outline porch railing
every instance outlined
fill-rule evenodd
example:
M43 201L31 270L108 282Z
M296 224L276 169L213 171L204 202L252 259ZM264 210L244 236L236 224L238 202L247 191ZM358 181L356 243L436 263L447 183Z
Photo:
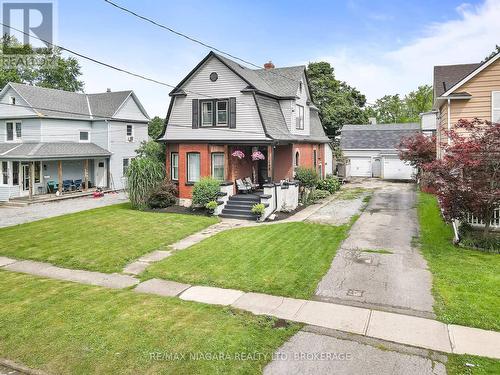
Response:
M500 206L496 209L495 209L493 218L491 221L491 227L496 229L500 229ZM474 226L483 226L485 225L484 221L471 214L467 214L467 223Z

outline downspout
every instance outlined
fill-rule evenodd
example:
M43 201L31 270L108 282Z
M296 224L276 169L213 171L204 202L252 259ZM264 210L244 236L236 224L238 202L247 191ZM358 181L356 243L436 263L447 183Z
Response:
M451 101L449 97L447 100L447 129L449 133L451 130ZM447 136L447 142L449 146L451 144L451 140L449 134Z
M272 213L270 214L274 214L275 211L276 213L277 207L277 189L275 181L275 159L276 145L274 141L272 151L272 179L274 186L274 193L275 207Z

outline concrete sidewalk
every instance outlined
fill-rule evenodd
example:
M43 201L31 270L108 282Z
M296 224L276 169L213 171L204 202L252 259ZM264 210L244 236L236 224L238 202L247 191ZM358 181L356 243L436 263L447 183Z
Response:
M162 296L177 296L184 300L217 305L230 306L256 314L273 316L274 317L387 341L445 353L468 354L500 359L500 333L455 325L448 325L435 320L363 308L323 302L305 300L205 286L193 286L164 280L154 279L141 283L135 277L115 274L103 274L95 272L65 269L41 262L23 261L2 257L0 261L0 269L87 284L124 289L138 284L134 290L139 293L147 293Z

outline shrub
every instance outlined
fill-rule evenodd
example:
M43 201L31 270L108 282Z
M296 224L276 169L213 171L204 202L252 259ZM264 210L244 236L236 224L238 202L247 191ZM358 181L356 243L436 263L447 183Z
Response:
M165 173L164 165L153 159L145 157L141 158L135 158L130 164L127 171L127 188L126 188L132 207L136 209L143 209L148 207L148 202L149 198L152 193L164 179Z
M311 202L315 202L321 199L323 199L331 195L329 191L325 190L315 189L317 190L314 190L310 193L308 198Z
M264 214L265 208L264 204L260 203L258 204L254 204L252 207L252 213L253 213L258 216L262 216Z
M488 252L499 253L500 251L500 234L496 233L490 233L489 235L485 236L479 231L473 228L469 223L463 222L459 228L459 232L461 239L460 244L464 246Z
M148 200L148 204L150 208L165 208L175 204L176 200L177 193L177 189L176 185L172 182L165 179L153 192L150 196Z
M208 202L212 201L216 201L219 195L220 189L220 182L210 177L205 177L195 184L193 188L192 195L192 202L194 206L198 206L205 207Z
M209 201L211 202L206 203L205 207L209 213L213 214L213 213L218 206L218 204L217 202L212 200L213 201Z
M319 180L319 176L318 174L314 169L302 167L298 167L295 172L295 179L301 182L301 183L304 187L312 189L313 188L317 185Z
M317 185L317 189L328 191L331 195L340 189L341 184L338 178L333 176L329 176L324 179L319 181Z

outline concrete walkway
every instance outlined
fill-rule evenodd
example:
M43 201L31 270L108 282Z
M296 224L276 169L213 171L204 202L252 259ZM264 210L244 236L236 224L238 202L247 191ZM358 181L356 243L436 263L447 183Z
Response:
M447 353L470 354L500 359L500 333L455 325L449 325L430 319L338 304L289 298L235 290L203 286L195 286L162 280L154 279L141 283L136 278L129 276L60 268L46 263L23 261L2 257L0 261L0 269L30 274L44 277L112 288L124 289L138 284L133 291L164 296L178 297L184 300L219 305L230 306L257 314L261 314L320 327L431 350Z
M127 202L128 200L125 193L121 192L117 193L107 193L103 198L83 197L53 202L35 204L23 207L0 206L0 227L6 227L30 222L52 217L110 205Z
M375 192L368 206L350 230L350 234L337 253L328 272L319 284L316 293L317 299L332 302L397 312L425 317L434 318L433 309L434 300L431 293L432 276L423 257L417 248L412 246L412 238L418 234L418 224L416 210L416 192L413 184L383 182Z

